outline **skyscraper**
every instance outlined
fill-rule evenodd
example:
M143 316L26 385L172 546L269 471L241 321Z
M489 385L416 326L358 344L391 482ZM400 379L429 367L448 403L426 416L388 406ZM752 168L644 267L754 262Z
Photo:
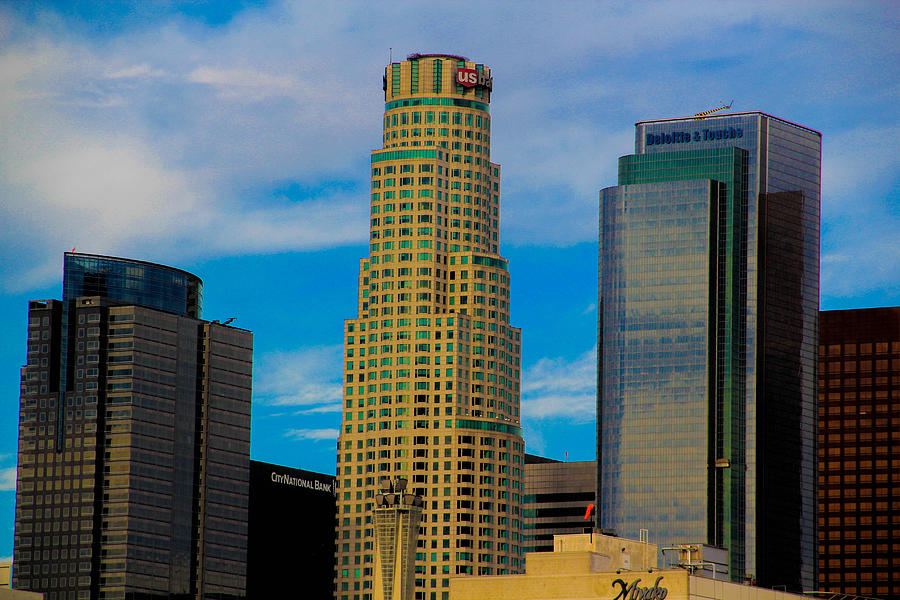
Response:
M345 322L344 411L338 449L337 597L341 600L365 600L373 597L374 537L372 515L380 479L402 477L425 500L415 565L417 600L447 599L450 575L511 573L520 570L520 511L524 449L519 422L520 330L509 325L509 274L506 260L498 254L499 210L499 166L490 161L491 119L489 109L492 82L490 69L455 55L416 54L386 67L384 79L383 147L372 152L370 255L360 261L358 316Z
M819 359L819 533L818 546L819 570L818 589L835 593L875 597L886 600L900 600L900 467L900 306L864 309L823 311L820 316Z
M812 589L815 584L815 407L821 134L757 111L702 119L676 119L640 122L636 127L636 153L619 160L619 185L602 191L600 213L600 280L598 426L599 524L629 538L648 528L653 543L699 542L728 548L732 579L753 578L763 585L786 585L792 589Z
M245 593L252 335L246 331L199 319L201 280L183 271L146 262L66 252L63 299L29 302L27 364L22 370L13 583L16 588L44 592L48 600L151 598L243 598Z

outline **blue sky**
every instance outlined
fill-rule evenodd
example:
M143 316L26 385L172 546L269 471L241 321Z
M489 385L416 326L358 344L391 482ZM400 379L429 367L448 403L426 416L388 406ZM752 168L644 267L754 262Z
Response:
M339 420L342 320L355 316L358 259L367 253L368 153L380 144L381 74L388 59L416 51L460 53L492 67L494 77L492 158L502 165L501 253L510 259L512 322L523 328L523 415L528 452L573 460L594 459L597 199L600 188L615 184L617 157L633 152L633 123L643 119L686 116L734 99L734 111L761 110L823 132L822 308L828 309L900 304L900 10L893 2L455 2L451 3L235 2L24 2L0 4L0 261L0 558L12 554L19 365L24 362L27 300L61 297L62 252L71 249L161 262L191 271L204 279L204 317L229 319L255 333L252 458L332 473Z

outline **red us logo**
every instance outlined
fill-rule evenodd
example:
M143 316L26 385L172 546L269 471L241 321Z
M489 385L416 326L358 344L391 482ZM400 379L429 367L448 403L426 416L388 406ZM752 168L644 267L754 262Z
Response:
M457 83L466 87L474 87L478 82L478 73L476 69L472 68L461 68L457 70L456 79Z

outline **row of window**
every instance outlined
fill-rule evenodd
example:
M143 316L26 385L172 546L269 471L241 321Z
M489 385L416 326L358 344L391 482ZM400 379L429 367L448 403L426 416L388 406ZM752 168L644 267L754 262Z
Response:
M472 147L469 151L490 156L490 136L486 134L482 135L478 132L467 130L429 127L419 128L386 130L382 138L386 142L397 139L416 138L429 138L442 137L447 138L451 137L474 140L483 144L466 143L465 146ZM436 144L443 148L452 149L459 149L462 143L457 141L449 145L445 140ZM427 141L425 145L434 145L434 143L428 144ZM392 145L385 144L385 148Z
M490 132L490 117L477 114L442 111L406 111L396 112L384 115L384 128L394 127L411 124L431 124L435 123L442 124L464 125L468 127L475 127Z
M895 341L891 342L885 341L884 342L854 343L843 344L843 355L850 356L874 354L885 354L889 353L900 354L900 341ZM823 357L827 356L832 357L842 355L842 346L839 344L819 345L819 356Z
M481 218L498 217L498 210L495 206L491 212L487 208L483 210L453 206L448 207L437 204L437 212L441 214L442 208L445 215L464 216ZM413 211L414 202L402 202L398 204L390 203L376 204L371 207L371 214L376 215L382 213L394 212L399 205L399 211ZM417 207L419 211L432 210L433 206L431 202L425 202L419 201ZM397 223L408 224L413 222L412 215L401 215ZM417 230L417 235L431 235L433 231L429 228ZM476 197L474 202L476 206L481 205L480 199ZM471 196L467 196L466 204L471 204ZM459 202L459 195L455 195L455 202ZM395 223L390 221L382 224L386 225ZM498 224L495 219L494 226ZM379 226L383 222L379 221Z

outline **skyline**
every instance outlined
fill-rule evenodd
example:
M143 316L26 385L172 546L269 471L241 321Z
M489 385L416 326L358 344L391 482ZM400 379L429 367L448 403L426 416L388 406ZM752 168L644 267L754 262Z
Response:
M392 46L395 61L414 51L460 53L492 67L498 92L492 100L493 159L504 166L501 245L513 272L512 321L522 328L523 420L527 452L574 460L594 459L597 206L600 189L615 184L617 157L633 153L633 125L637 120L687 116L734 100L733 112L759 110L823 132L822 309L900 304L900 218L898 190L898 16L890 3L724 4L699 7L676 2L633 5L570 3L568 13L533 3L510 23L506 4L456 4L479 12L432 7L413 16L410 4L396 3L374 13L361 4L242 3L227 9L172 4L160 7L44 4L0 8L0 129L8 133L0 154L0 238L6 259L0 267L0 340L0 390L6 399L0 419L0 556L11 556L19 367L24 362L27 299L61 298L62 253L68 249L157 262L189 271L205 281L204 319L236 318L235 325L255 332L255 358L252 458L315 471L334 472L334 441L340 421L342 320L353 314L359 257L366 254L369 152L380 146L381 74Z

